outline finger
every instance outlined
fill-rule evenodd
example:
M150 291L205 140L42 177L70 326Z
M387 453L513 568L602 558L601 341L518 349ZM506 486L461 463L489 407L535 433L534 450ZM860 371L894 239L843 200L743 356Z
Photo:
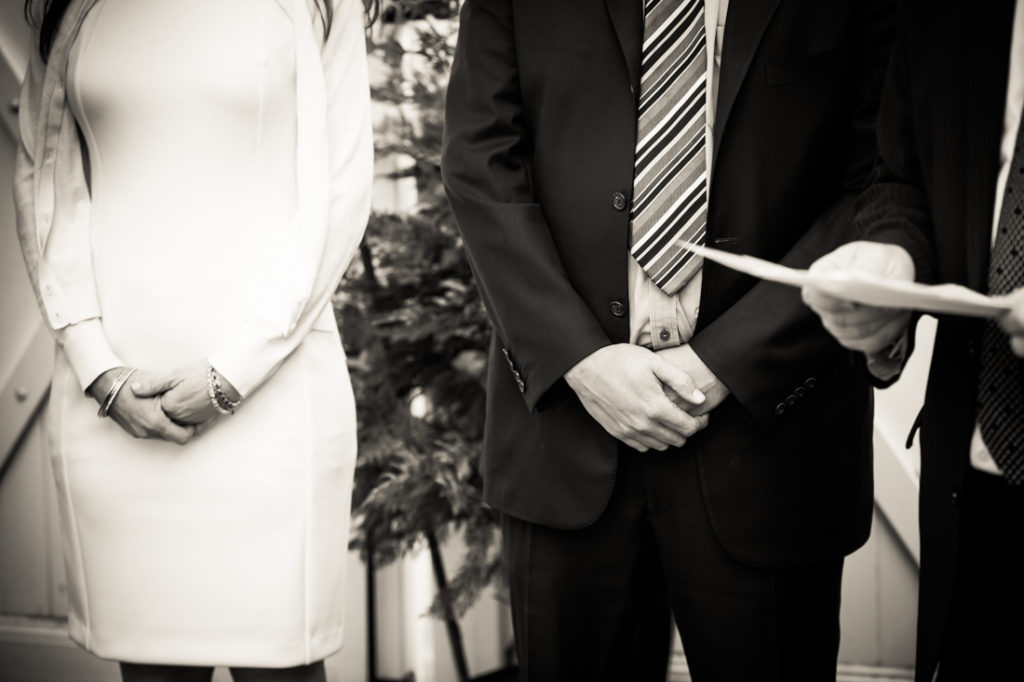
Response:
M671 445L657 438L640 433L638 433L633 437L644 446L645 450L654 450L659 452L663 452L669 449Z
M662 358L652 354L653 370L655 376L683 399L694 404L701 404L706 400L706 396L698 389L690 375Z
M1024 358L1024 336L1012 336L1010 339L1011 350L1018 358Z
M833 326L854 330L858 328L865 328L876 329L892 320L907 317L907 311L894 308L882 308L870 306L856 306L847 311L831 314L829 321Z
M1003 330L1010 335L1024 333L1024 311L1020 311L1015 308L1004 314L998 321Z
M195 428L192 426L182 426L169 420L158 428L155 435L168 441L180 445L184 445L191 441L195 434Z
M638 452L642 453L647 452L649 448L638 440L633 438L623 437L618 439L632 449Z
M906 330L906 319L898 318L888 322L876 331L863 337L849 338L842 344L847 348L871 355L877 354L887 350L901 338Z
M181 382L181 378L174 376L167 376L163 377L155 376L139 376L137 372L131 382L130 386L134 395L141 398L147 398L159 395L168 391Z
M845 312L853 308L851 302L834 297L813 286L804 286L801 291L801 295L803 302L819 314L835 313Z
M658 410L656 418L652 418L650 424L644 425L637 430L642 433L653 435L663 441L672 443L675 438L682 437L683 442L701 429L699 420L673 404L671 410Z
M127 421L118 414L111 411L108 414L114 422L118 424L126 433L134 438L141 438L144 434L144 432L134 424Z
M687 435L678 432L656 422L651 422L644 428L637 433L635 437L654 449L664 450L668 447L681 447L686 441Z
M664 400L656 401L647 412L647 416L651 421L641 429L643 433L678 447L682 445L691 433L683 431L694 421L687 411L666 397Z
M150 415L149 431L152 437L160 438L181 445L188 443L194 435L195 431L194 427L176 424L165 415L159 405L155 403L154 408L154 413Z

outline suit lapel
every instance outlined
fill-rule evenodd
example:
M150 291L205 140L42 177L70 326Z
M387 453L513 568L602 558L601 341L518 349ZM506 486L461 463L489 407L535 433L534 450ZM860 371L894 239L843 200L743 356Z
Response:
M631 89L634 94L634 98L638 97L640 80L641 47L643 32L643 0L605 0L608 11L626 61L630 79Z
M718 79L718 95L714 125L714 155L716 159L721 146L721 139L740 88L746 76L755 53L780 0L730 0L726 19L723 51Z
M1002 134L1014 0L995 0L974 6L967 13L970 24L970 36L966 43L968 49L966 138L968 142L966 154L966 249L968 282L971 287L984 291L987 287L987 274L998 168L1000 143Z

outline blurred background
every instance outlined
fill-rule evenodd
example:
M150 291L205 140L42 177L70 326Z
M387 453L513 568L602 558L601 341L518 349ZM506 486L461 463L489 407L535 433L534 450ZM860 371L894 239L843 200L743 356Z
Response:
M345 649L328 660L329 679L339 682L514 680L511 622L501 577L497 515L482 505L478 461L482 431L488 328L441 185L438 165L445 83L457 33L457 0L397 0L384 3L383 16L367 31L375 114L377 160L373 216L358 255L334 299L359 408L360 436L352 538L337 538L350 545ZM118 680L117 667L79 650L65 635L67 601L53 481L41 421L55 351L31 293L17 242L11 193L16 136L17 96L30 49L22 0L0 0L0 349L0 681ZM920 325L917 351L899 384L876 395L875 444L875 515L870 542L847 560L844 582L839 680L844 682L912 680L919 553L917 529L918 450L905 444L922 399L935 322L926 317ZM689 680L685 658L677 640L669 679ZM229 679L222 669L215 680Z

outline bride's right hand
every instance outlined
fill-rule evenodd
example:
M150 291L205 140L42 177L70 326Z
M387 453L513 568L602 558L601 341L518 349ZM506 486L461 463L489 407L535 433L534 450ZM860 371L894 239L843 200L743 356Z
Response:
M160 395L144 398L137 397L127 385L122 387L108 411L108 415L123 429L135 438L153 438L166 440L181 445L188 443L195 436L195 427L178 425L166 416L160 405ZM102 404L123 368L114 368L101 375L87 389L88 394ZM148 374L138 371L132 375L131 380L146 379Z

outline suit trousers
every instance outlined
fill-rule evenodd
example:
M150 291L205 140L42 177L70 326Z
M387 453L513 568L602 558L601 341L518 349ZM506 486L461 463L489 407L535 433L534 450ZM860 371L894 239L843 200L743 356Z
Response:
M505 559L510 581L514 629L522 682L631 682L665 682L671 637L670 610L679 629L693 682L812 682L835 681L838 650L842 557L822 564L782 567L754 567L731 556L717 539L703 501L696 458L687 448L641 454L621 445L615 484L605 511L593 524L579 530L564 530L536 525L505 515L503 521Z
M1024 679L1024 658L1019 651L1024 638L1024 524L1024 487L1011 486L1001 477L969 469L961 496L962 522L951 611L940 654L938 681L943 682L1018 682Z

